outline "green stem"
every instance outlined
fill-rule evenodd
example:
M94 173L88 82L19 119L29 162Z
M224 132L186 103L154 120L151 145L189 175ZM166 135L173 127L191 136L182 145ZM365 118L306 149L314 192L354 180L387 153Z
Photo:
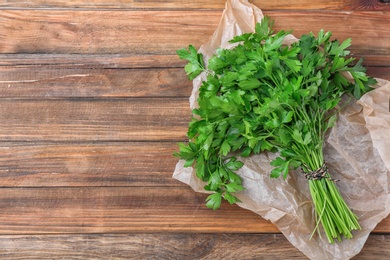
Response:
M309 180L309 185L310 191L313 201L316 217L321 224L328 240L330 243L334 243L336 238L340 242L343 235L346 238L352 238L353 236L351 231L361 229L360 225L359 225L357 216L351 211L345 202L334 182L330 177L328 172L325 177L318 180ZM312 235L319 227L317 223ZM313 171L317 169L309 169Z

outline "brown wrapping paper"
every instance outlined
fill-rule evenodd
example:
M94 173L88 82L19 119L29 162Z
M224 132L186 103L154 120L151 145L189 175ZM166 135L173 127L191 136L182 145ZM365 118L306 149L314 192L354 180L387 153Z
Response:
M355 238L334 244L329 244L324 233L321 239L317 234L310 240L310 236L315 226L315 222L312 204L307 182L300 172L292 172L286 180L282 178L274 179L268 177L272 168L269 163L277 155L269 153L265 153L245 158L239 158L245 163L238 173L242 177L245 190L236 195L242 201L239 206L252 211L275 224L290 242L310 259L348 259L359 253L370 233L380 221L390 213L389 181L390 173L390 115L389 111L390 89L390 82L378 78L378 84L375 89L341 111L337 124L329 133L324 150L324 156L333 178L342 180L337 184L344 199L358 217L362 230L353 232ZM263 16L261 10L244 0L229 0L223 13L219 26L210 40L198 50L203 53L206 61L214 54L218 47L229 48L227 41L237 35L254 30L256 22L260 22ZM193 169L183 167L184 162L180 160L176 166L173 177L189 185L197 192L207 192L203 189L204 183L196 177ZM201 75L194 80L193 92L190 98L190 107L195 108L198 90L204 75ZM288 44L297 39L291 35L284 43Z

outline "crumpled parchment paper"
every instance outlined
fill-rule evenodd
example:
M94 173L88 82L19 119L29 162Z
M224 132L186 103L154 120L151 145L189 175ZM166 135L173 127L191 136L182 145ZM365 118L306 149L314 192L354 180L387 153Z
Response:
M333 178L342 180L337 185L343 197L352 210L358 216L362 230L354 231L354 238L334 244L329 244L324 233L321 239L316 233L310 241L310 236L315 226L315 222L312 204L307 181L301 173L292 171L286 181L282 178L275 179L268 177L273 167L268 164L277 155L270 153L264 153L245 158L238 158L245 164L237 173L242 177L245 190L236 195L242 202L237 205L254 212L275 224L290 242L310 259L348 259L359 253L364 245L370 233L380 221L390 213L389 179L390 175L390 114L389 110L390 90L390 81L378 79L378 83L375 90L364 95L358 102L354 102L341 111L337 124L329 133L324 150L324 154L327 165ZM217 48L229 48L228 40L239 34L254 31L255 23L261 21L263 15L260 9L244 0L228 0L219 25L211 39L198 50L204 55L206 61L214 54ZM179 160L172 177L189 185L197 192L206 192L203 188L205 184L197 178L192 168L184 167L184 161ZM193 90L190 100L190 107L195 109L198 90L205 75L200 75L193 82ZM292 35L285 40L286 45L297 39Z

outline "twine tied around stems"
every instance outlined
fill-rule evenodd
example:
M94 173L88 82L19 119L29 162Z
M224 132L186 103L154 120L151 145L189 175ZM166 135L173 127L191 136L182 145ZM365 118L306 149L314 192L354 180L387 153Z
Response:
M325 163L320 167L320 168L314 171L312 171L306 172L302 170L306 179L309 180L320 180L323 178L327 178L335 182L340 181L337 179L332 179L328 174L328 169Z

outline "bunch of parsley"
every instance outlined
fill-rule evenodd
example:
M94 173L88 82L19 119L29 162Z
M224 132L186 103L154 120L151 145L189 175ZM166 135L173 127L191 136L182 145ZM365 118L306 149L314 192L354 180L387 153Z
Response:
M179 151L174 154L185 161L185 166L194 166L197 177L206 182L205 190L214 192L206 199L208 208L218 209L223 198L232 204L240 200L233 193L243 190L241 179L235 172L244 165L233 155L247 156L265 151L278 152L278 157L270 163L274 168L269 175L275 178L281 176L286 178L290 169L300 167L308 180L318 224L321 223L329 242L334 243L334 239L352 238L351 230L360 229L356 216L347 206L340 194L326 167L323 154L323 147L326 131L332 127L337 119L337 107L343 95L348 94L357 98L373 88L369 87L377 82L366 74L360 62L355 63L353 58L348 58L349 54L350 38L340 44L337 40L330 41L331 33L321 30L316 37L311 33L301 37L299 41L289 46L283 45L284 37L290 33L283 30L273 34L273 22L266 16L262 22L257 24L254 32L236 36L229 42L237 44L233 49L220 49L209 61L206 69L202 55L192 46L177 51L180 58L189 61L185 68L190 81L205 71L207 78L202 83L197 100L199 107L193 110L193 120L189 123L188 136L190 140L188 144L179 143ZM345 77L346 73L353 77L353 81Z

